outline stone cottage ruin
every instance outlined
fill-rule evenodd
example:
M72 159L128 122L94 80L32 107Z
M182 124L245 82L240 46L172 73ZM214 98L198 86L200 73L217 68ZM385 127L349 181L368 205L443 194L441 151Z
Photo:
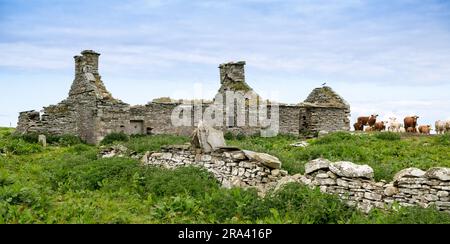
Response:
M201 118L195 118L197 107L188 105L188 109L192 110L192 123L181 126L173 126L171 119L172 111L181 105L181 102L163 101L154 101L144 105L131 106L113 97L104 85L98 70L99 58L100 54L90 50L84 50L80 56L75 56L75 78L67 98L59 103L45 107L42 112L34 111L20 112L17 128L17 133L36 133L60 135L67 134L76 135L88 143L96 144L111 132L123 132L130 135L137 134L163 134L190 135ZM294 134L315 135L320 131L350 130L350 107L347 102L327 86L314 89L305 101L297 105L278 104L279 114L279 134ZM245 82L244 61L227 63L219 65L221 86L217 95L225 93L226 91L253 92L252 88ZM226 115L226 121L220 129L236 133L251 134L258 133L262 127L245 125L236 126L235 116ZM211 103L202 101L202 109L207 108ZM246 104L245 117L249 117L249 104Z

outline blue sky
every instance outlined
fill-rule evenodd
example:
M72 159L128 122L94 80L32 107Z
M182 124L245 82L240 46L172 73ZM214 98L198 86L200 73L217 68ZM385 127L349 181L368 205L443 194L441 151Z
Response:
M156 97L169 96L180 98L191 98L194 84L201 84L205 91L204 98L211 98L219 86L218 64L229 61L246 60L246 80L258 93L277 92L280 102L297 103L305 99L310 91L325 81L351 104L353 118L362 114L378 113L383 117L419 114L419 124L430 124L439 119L450 119L450 0L402 0L382 1L346 0L342 1L324 0L245 0L211 1L161 0L109 1L0 0L0 125L15 125L19 111L37 109L58 102L66 97L73 78L73 57L86 48L100 52L100 72L106 85L115 97L131 104L144 104Z

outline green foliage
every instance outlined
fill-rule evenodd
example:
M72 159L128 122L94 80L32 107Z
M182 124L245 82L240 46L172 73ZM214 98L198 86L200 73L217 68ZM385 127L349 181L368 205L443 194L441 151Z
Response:
M78 144L83 142L81 140L78 136L68 134L62 135L43 134L46 136L46 140L47 144L50 144L62 146L68 146ZM20 134L14 135L13 138L17 139L22 140L29 143L38 143L38 141L39 133L31 132L33 133Z
M235 139L235 137L233 133L229 131L227 131L224 135L225 140L231 140Z
M14 130L15 129L11 128L0 127L0 138L3 138L10 137L14 131Z
M19 134L12 136L16 139L21 139L26 142L31 143L38 143L38 137L39 135L40 134L32 132L34 133L30 133L22 134L24 135Z
M78 136L67 134L59 136L57 136L51 135L53 136L47 136L47 143L53 144L61 146L69 146L78 144L82 143L81 139Z
M418 207L404 207L399 209L387 212L383 210L377 209L372 210L368 215L353 215L349 222L349 223L380 224L395 224L399 223L404 224L427 224L431 223L450 224L450 214L443 213L438 211L433 207L426 208L426 209Z
M349 133L345 132L333 132L335 133L331 133L323 137L319 138L315 141L315 144L330 144L343 142L348 141L350 141L355 138Z
M0 140L0 153L18 155L26 155L41 152L43 149L41 145L30 143L25 141L21 139L11 139L9 140Z
M126 147L134 151L141 153L148 151L156 151L161 149L161 146L167 145L178 144L183 144L189 142L189 138L180 136L168 135L150 135L152 136L136 137L132 137L129 142L125 143Z
M103 140L99 143L103 145L111 144L115 142L126 142L130 140L129 136L122 132L118 132L120 133L111 133L105 136Z
M236 136L236 140L242 141L243 140L247 138L247 136L246 135L242 133L238 133Z
M150 167L142 170L142 175L143 179L142 183L144 192L153 194L157 196L162 196L183 194L184 193L193 196L199 196L211 190L216 190L218 187L218 183L210 174L203 170L196 168L189 167L176 169L172 171L162 170L158 168L152 168Z
M323 194L317 189L310 189L307 187L292 183L279 192L266 199L266 206L278 209L278 213L282 216L288 216L294 223L311 224L341 223L345 223L355 212L356 210L342 203L337 196L327 194Z
M439 145L446 146L450 146L450 133L446 133L448 134L439 135L435 137L434 144Z
M394 141L402 139L399 133L389 132L380 132L375 134L375 137L381 140Z

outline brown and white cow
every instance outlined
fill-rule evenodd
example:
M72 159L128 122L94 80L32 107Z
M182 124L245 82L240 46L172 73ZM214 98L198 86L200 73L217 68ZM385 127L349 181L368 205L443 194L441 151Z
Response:
M386 127L387 122L386 121L382 121L380 122L376 122L374 126L373 127L374 130L377 131L383 131L387 128Z
M431 130L432 130L431 127L431 125L420 125L418 128L418 130L420 134L424 134L429 135Z
M371 126L372 127L376 122L376 118L377 120L378 115L373 115L366 117L367 116L362 116L357 118L357 123L358 123L364 126L365 125Z
M415 115L416 116L408 116L404 118L404 127L405 127L407 132L417 132L416 128L417 126L417 119L420 117ZM412 128L413 129L412 131L408 128Z
M363 131L364 125L361 124L357 122L353 125L356 132L357 131Z

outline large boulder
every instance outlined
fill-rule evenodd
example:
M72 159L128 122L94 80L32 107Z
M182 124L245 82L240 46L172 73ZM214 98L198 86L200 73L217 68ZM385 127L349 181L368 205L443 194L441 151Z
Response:
M444 181L450 181L450 168L439 167L435 167L430 169L425 173L425 177L432 179L436 179Z
M323 158L319 158L311 161L306 164L305 165L305 174L310 174L321 169L328 170L331 162L328 160Z
M419 178L424 176L425 174L425 172L420 169L412 167L411 168L407 168L400 171L396 173L393 179L395 180L393 181L397 181L401 178Z
M351 162L343 161L340 162L332 163L329 168L334 174L344 177L353 178L361 178L372 179L374 176L374 172L373 170L370 166L366 165L358 165Z
M201 121L200 121L197 128L194 131L191 140L191 145L195 148L200 148L204 153L208 153L216 150L222 147L226 146L224 137L222 131L214 129L213 127L209 126Z
M245 150L243 150L244 153L246 157L250 159L258 162L270 168L275 169L280 169L281 167L281 162L278 158L271 155L265 153L261 153Z

